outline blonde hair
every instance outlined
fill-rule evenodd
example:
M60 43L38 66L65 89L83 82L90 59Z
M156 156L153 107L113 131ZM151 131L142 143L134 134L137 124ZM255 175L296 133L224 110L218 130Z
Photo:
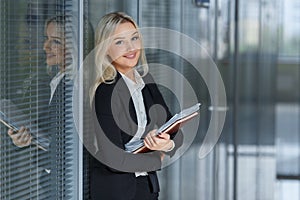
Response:
M95 63L96 67L95 72L96 78L94 83L91 88L90 93L90 100L92 103L97 87L102 83L110 84L114 83L117 72L115 68L111 63L111 59L107 55L108 49L112 42L112 36L116 28L119 24L129 22L133 24L136 29L138 29L138 26L134 20L128 15L122 12L114 12L105 15L102 17L98 24L95 35ZM142 45L141 52L139 60L139 64L143 67L143 72L142 76L148 73L148 67L146 59L145 52L143 48L143 43L141 39Z

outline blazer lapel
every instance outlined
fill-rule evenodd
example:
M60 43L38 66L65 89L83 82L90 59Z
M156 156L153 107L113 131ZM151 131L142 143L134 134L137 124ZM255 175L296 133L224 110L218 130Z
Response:
M142 91L144 102L147 118L147 125L143 137L150 131L154 129L157 117L155 110L152 106L155 106L154 103L153 97L150 90L149 85L145 84L145 86Z
M128 123L127 124L121 123L125 128L126 126L126 132L131 135L131 137L136 133L137 129L137 118L136 113L133 102L131 98L130 92L126 84L121 75L121 74L117 73L115 85L115 89L116 89L113 95L121 104L121 108L127 108L125 109L124 110L124 115L121 120L125 120L123 121ZM145 83L145 86L142 91L145 108L147 117L147 124L144 135L142 136L145 136L150 130L154 129L155 125L157 122L158 117L157 115L156 108L151 108L153 105L156 106L154 102L154 98L152 94L151 87L152 82L149 83L149 81L146 76L144 80L144 77L143 79Z
M120 127L123 131L129 135L130 135L130 140L136 132L137 130L137 118L133 103L131 97L130 92L125 82L122 77L119 73L117 73L115 85L115 89L113 93L113 99L116 98L115 101L121 103L120 108L124 108L119 119L119 125L123 126L121 127ZM118 112L117 110L114 112Z

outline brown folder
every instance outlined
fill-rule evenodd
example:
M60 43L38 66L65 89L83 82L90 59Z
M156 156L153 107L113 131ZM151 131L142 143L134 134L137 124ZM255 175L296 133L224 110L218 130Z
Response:
M195 112L189 115L179 119L180 120L177 120L169 126L162 131L164 133L171 134L175 133L187 122L192 119L199 114L197 113L199 112ZM144 146L144 145L139 148L133 151L132 153L136 154L137 153L145 153L151 151L151 150Z

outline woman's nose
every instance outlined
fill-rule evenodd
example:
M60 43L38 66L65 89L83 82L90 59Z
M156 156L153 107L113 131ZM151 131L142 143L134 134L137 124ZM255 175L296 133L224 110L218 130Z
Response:
M49 49L50 48L49 41L50 40L46 40L44 41L43 50Z
M126 48L127 51L130 51L135 50L135 46L132 41L128 41L126 45L127 45Z

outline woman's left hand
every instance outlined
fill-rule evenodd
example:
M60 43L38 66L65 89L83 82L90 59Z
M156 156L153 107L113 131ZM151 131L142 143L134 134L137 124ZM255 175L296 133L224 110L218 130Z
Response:
M151 150L155 150L164 151L166 152L173 148L174 143L173 142L170 138L170 135L166 133L161 133L157 135L156 132L158 130L151 130L147 135L144 140L144 143L147 148Z

